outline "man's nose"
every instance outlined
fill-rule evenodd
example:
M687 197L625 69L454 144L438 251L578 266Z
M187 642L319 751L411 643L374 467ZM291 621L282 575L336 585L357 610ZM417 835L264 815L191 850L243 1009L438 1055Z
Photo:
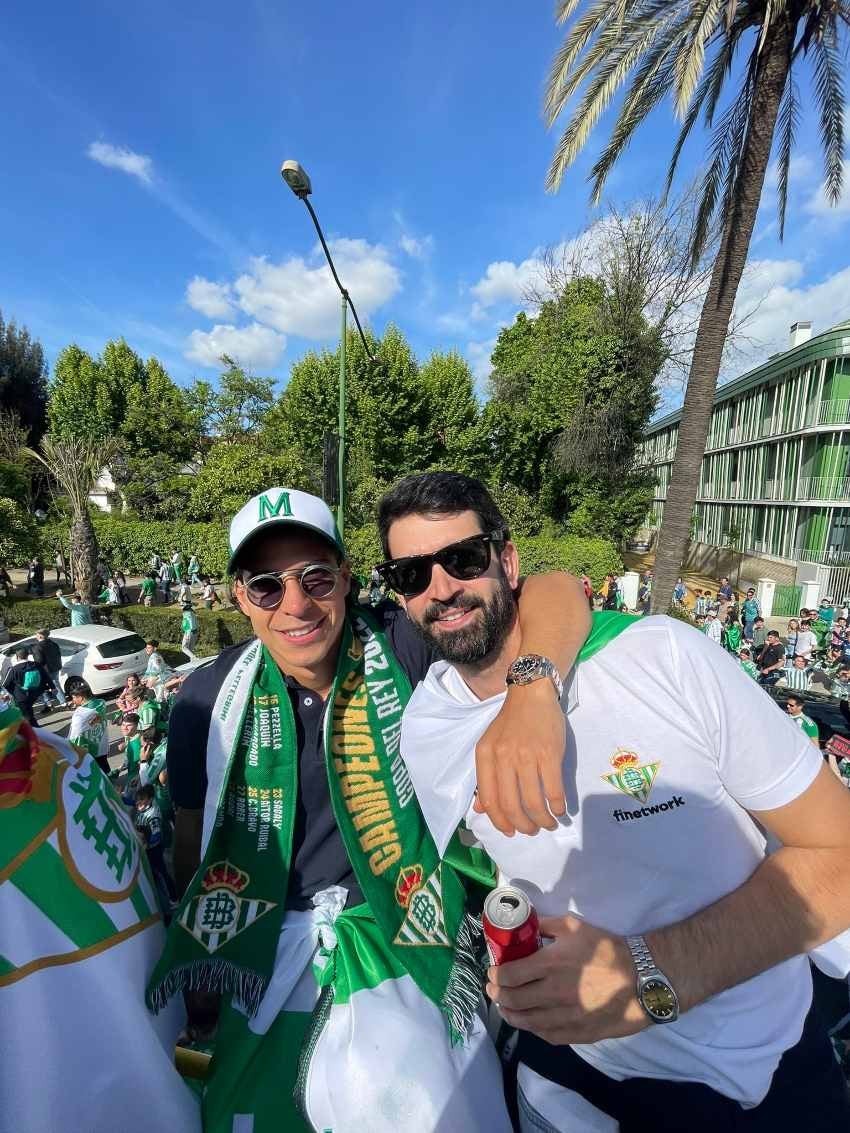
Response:
M440 565L435 563L432 569L431 583L429 589L429 597L434 600L447 603L461 592L462 588L458 580L454 578Z
M305 618L315 611L315 603L303 590L297 578L291 577L284 581L284 594L276 613L283 613L292 617Z

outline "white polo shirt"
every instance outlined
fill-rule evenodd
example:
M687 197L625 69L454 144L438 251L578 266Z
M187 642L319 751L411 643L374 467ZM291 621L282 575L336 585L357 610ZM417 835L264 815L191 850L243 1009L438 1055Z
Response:
M730 655L678 620L656 615L637 622L575 670L566 688L567 740L563 770L569 812L555 831L507 838L470 807L475 786L474 746L501 706L505 695L479 701L451 665L438 661L414 693L403 719L402 750L425 816L441 853L463 818L499 868L504 881L523 887L542 916L573 914L616 934L645 932L680 921L742 885L765 857L765 840L746 810L767 811L787 804L809 788L823 764L819 752ZM637 1034L572 1048L585 1060L614 1079L634 1077L700 1081L749 1107L763 1099L782 1053L798 1041L812 996L807 958L798 956L702 1003L671 1024L650 1027Z

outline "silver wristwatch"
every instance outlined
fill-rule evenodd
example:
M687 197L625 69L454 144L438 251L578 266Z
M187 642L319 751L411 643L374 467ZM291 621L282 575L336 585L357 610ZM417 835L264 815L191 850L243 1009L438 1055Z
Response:
M626 943L631 953L637 973L637 996L642 1008L652 1022L660 1024L677 1021L680 1012L678 997L668 978L658 969L645 939L640 935L626 936Z
M537 654L527 654L517 658L510 667L506 679L506 685L525 685L541 678L550 677L555 689L559 701L563 695L563 684L558 669L549 659Z

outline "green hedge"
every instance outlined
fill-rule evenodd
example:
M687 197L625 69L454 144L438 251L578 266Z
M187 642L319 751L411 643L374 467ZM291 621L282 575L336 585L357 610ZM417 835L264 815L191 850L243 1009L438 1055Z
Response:
M515 541L519 552L520 566L523 575L552 570L565 570L577 575L586 573L590 578L594 588L598 588L608 573L619 575L623 569L622 559L615 545L609 540L566 535L559 537L541 535L530 537L518 537Z
M145 572L154 553L169 558L174 550L181 550L187 558L194 553L199 557L202 573L209 573L218 578L225 576L228 557L227 528L224 524L214 523L160 522L93 513L92 517L101 556L115 569L120 569L129 574L140 574ZM56 546L68 547L68 524L52 523L42 529L42 548L45 561L52 562Z
M146 607L134 605L122 607L93 606L92 611L99 622L134 631L146 639L154 638L163 643L178 645L181 639L180 625L182 614L178 607ZM230 645L246 640L251 636L250 622L236 609L210 610L195 610L200 630L196 652L202 655L211 655ZM43 626L56 631L69 625L69 613L58 601L47 599L34 599L16 602L9 616L10 627L17 632L33 632Z

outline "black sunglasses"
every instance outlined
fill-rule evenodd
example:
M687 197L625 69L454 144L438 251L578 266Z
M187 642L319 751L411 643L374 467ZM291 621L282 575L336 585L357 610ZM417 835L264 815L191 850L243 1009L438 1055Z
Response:
M380 564L376 568L388 587L407 598L418 596L429 586L434 564L438 564L453 578L465 581L480 577L490 567L492 546L503 544L509 535L504 529L472 536L447 546L431 554L393 559Z

